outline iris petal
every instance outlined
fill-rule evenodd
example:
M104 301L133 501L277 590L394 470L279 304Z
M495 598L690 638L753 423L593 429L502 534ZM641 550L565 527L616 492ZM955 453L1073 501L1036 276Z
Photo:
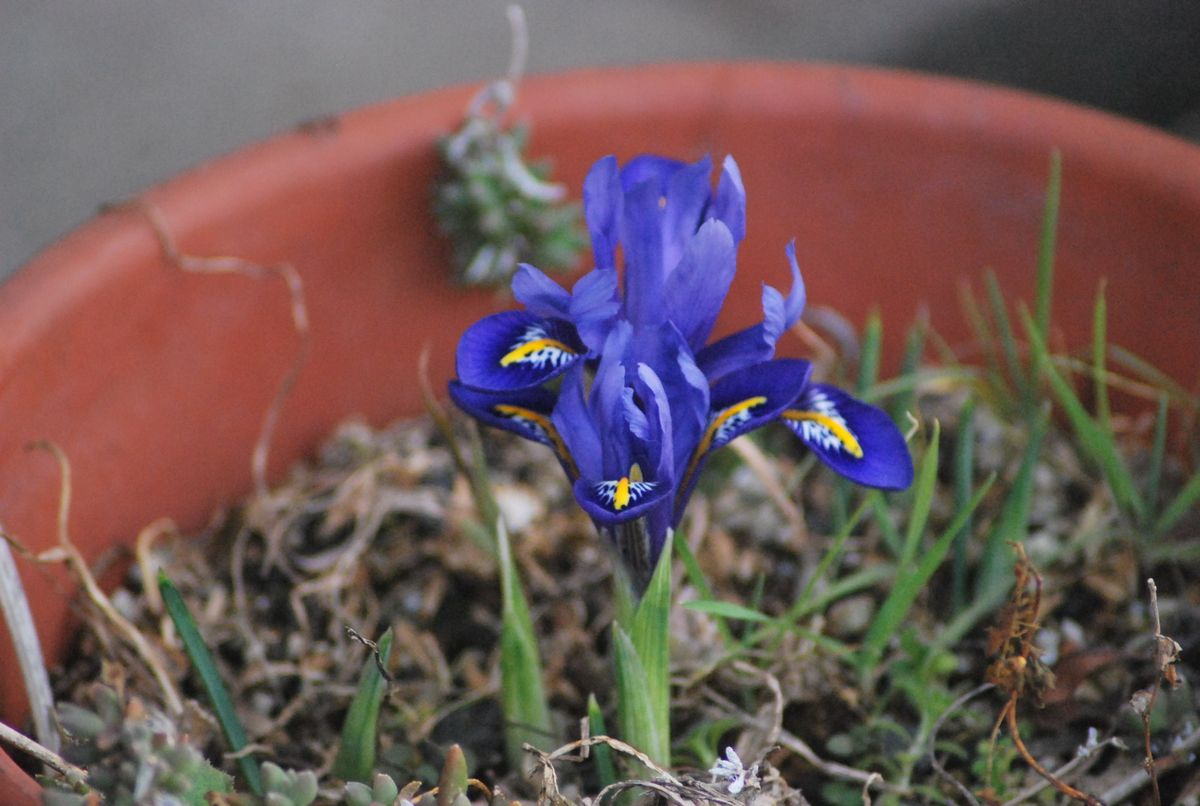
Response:
M746 197L740 171L732 156L726 156L723 165L723 169L716 192L707 215L723 222L729 229L736 244L740 243L745 236Z
M712 388L711 411L706 430L693 451L684 470L681 474L674 506L674 518L678 521L694 487L700 471L710 454L739 436L775 420L796 401L808 382L811 366L806 360L780 359L750 366L730 373Z
M663 294L666 275L663 259L663 212L659 205L660 194L653 181L647 180L626 191L620 226L620 236L624 257L625 317L636 326L656 324L666 318L667 311L663 303Z
M693 351L701 349L709 337L736 271L736 245L728 227L722 222L714 219L705 222L687 244L681 261L668 278L666 290L666 303L670 309L670 317Z
M857 400L838 388L824 384L811 384L797 402L780 415L783 421L825 464L852 481L867 486L891 490L907 488L913 479L913 463L903 436L887 414L880 409Z
M487 317L473 325L465 332L459 343L456 356L458 378L466 385L482 389L513 390L537 386L557 376L582 357L585 351L573 326L563 320L542 318L523 311L509 311Z
M621 217L623 195L620 175L616 158L610 155L598 160L589 171L583 186L583 196L586 221L596 266L601 269L614 267L618 233L618 223Z
M541 317L568 318L571 295L540 270L528 264L521 264L513 277L511 285L514 297L524 305L529 312Z
M664 480L648 480L640 478L637 465L633 465L619 478L599 480L580 478L574 484L575 497L582 508L602 527L610 527L645 515L648 510L670 495L673 487Z
M505 392L491 392L470 388L457 381L451 381L449 385L450 397L462 410L484 423L551 447L571 479L579 475L575 462L551 417L555 404L555 395L545 389L535 388Z
M599 352L620 310L620 301L617 293L618 285L616 269L598 268L584 275L573 286L568 312L568 317L575 325L582 341L594 354Z
M551 417L552 423L562 437L568 451L578 468L580 474L595 478L602 474L602 455L600 438L596 423L586 403L583 380L583 363L577 363L565 373Z

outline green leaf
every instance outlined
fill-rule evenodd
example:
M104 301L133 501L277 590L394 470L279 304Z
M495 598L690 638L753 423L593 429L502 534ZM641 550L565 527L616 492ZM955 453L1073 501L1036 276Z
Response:
M1167 391L1162 391L1159 396L1154 429L1148 475L1145 487L1145 496L1147 511L1152 512L1156 511L1158 507L1162 472L1165 456L1167 430L1169 415L1169 399Z
M165 605L187 654L203 685L232 752L239 753L249 744L244 728L238 718L231 698L221 679L211 655L181 595L164 571L159 570L158 586ZM263 790L259 767L252 753L246 753L238 756L238 764L253 793L262 796Z
M879 369L882 337L882 321L878 309L873 309L868 315L864 331L859 360L859 373L857 383L857 392L861 397L877 382Z
M940 423L934 419L933 432L929 439L927 448L921 460L914 489L914 495L902 553L899 559L899 565L902 570L911 564L920 546L920 542L926 528L936 486L940 437Z
M663 734L661 725L656 713L645 668L630 636L618 623L613 624L613 648L619 720L623 739L661 765L669 753L669 736Z
M502 592L501 661L501 702L506 724L505 736L508 759L514 769L521 769L526 758L521 744L527 743L544 750L549 750L555 739L542 680L542 668L533 625L527 602L512 555L508 534L502 519L495 521Z
M595 762L595 769L601 790L618 781L611 748L603 744L596 744L591 749L591 754ZM587 708L590 735L594 737L608 735L603 713L593 693L588 695Z
M1044 342L1048 342L1050 329L1054 261L1056 246L1056 238L1061 189L1061 176L1062 172L1061 153L1055 148L1051 153L1049 174L1047 184L1037 267L1035 306L1035 320L1039 335ZM1035 355L1031 376L1037 378L1039 368L1038 361Z
M683 605L686 609L736 620L760 622L772 622L774 619L758 611L733 602L713 600L687 601Z
M1006 365L1013 385L1024 405L1030 405L1030 384L1020 358L1003 294L994 273L989 271L985 275L985 285L989 304L996 328Z
M1103 431L1112 432L1107 373L1107 308L1105 292L1105 281L1102 277L1099 284L1093 314L1092 365L1094 395L1096 403L1097 418Z
M371 782L375 765L378 717L388 683L380 670L373 654L369 654L360 675L358 688L345 717L342 729L338 753L332 768L333 775L345 781ZM394 636L390 627L384 633L378 643L378 656L384 667L388 667Z
M974 483L975 412L976 400L972 396L964 404L960 412L953 461L954 483L954 501L956 510L964 509L970 499ZM952 586L952 598L956 612L965 606L967 599L967 538L973 529L969 518L960 536L954 543Z
M438 790L435 803L439 806L470 806L470 801L466 794L469 786L469 773L465 757L461 748L458 744L454 744L448 750L438 784Z
M902 568L898 573L895 585L872 623L864 640L861 661L862 668L869 669L876 665L887 643L897 631L907 616L919 594L942 562L952 543L995 480L994 475L987 479L964 508L959 510L951 522L928 550L921 557L915 568ZM936 429L933 440L937 439Z
M1032 500L1035 470L1039 452L1049 423L1049 412L1044 408L1033 422L1027 438L1026 448L1017 474L1002 505L1000 514L988 535L976 580L976 593L978 597L989 598L1010 588L1013 582L1012 563L1008 543L1024 543L1027 535L1027 523Z
M671 559L673 542L668 535L653 575L635 611L630 627L629 636L645 675L640 684L648 694L656 724L654 738L661 743L640 748L658 764L668 766L670 762L669 701L669 626L671 591Z
M1052 364L1044 341L1026 310L1021 310L1022 320L1031 342L1031 348L1042 373L1047 379L1056 398L1063 409L1085 453L1102 471L1118 503L1139 522L1143 520L1145 506L1119 450L1113 432L1104 429L1093 421L1071 387Z
M1161 535L1170 530L1200 499L1200 471L1192 476L1156 521L1154 525L1154 533Z
M678 552L684 567L688 580L704 600L713 600L713 593L711 587L682 533L674 533L673 548ZM718 615L715 622L726 646L730 646L734 640L733 636L725 620Z

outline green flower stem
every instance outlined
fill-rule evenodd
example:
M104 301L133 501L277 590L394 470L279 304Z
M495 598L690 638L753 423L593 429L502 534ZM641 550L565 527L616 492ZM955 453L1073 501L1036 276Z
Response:
M669 624L671 589L671 555L672 539L669 532L652 578L628 623L629 629L619 622L614 623L614 658L619 720L623 739L646 754L656 764L665 767L670 765L669 674Z

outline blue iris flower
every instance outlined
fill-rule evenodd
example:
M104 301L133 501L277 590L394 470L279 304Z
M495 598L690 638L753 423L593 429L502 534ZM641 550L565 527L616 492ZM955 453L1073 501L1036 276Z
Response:
M788 294L763 285L761 323L712 342L708 341L735 272L737 247L745 234L745 192L736 162L727 156L714 192L709 158L690 164L645 154L620 167L612 156L595 163L584 184L584 204L596 267L567 291L536 268L523 264L513 279L513 293L526 309L488 316L465 331L457 350L457 375L448 390L458 406L481 421L549 446L572 482L576 499L601 531L612 537L639 587L647 581L670 530L678 524L708 456L735 438L770 422L781 422L834 471L861 485L893 490L908 487L914 471L904 438L886 414L830 385L811 382L808 361L774 358L776 341L801 315L806 296L792 244L785 249L792 276ZM622 279L617 268L618 244L623 258Z

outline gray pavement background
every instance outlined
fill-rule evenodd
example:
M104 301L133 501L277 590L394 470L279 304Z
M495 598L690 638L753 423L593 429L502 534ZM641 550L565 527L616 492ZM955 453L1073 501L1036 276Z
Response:
M123 198L197 163L305 121L383 99L449 84L486 81L506 70L509 42L504 0L0 0L0 277L9 273L33 253L91 215L101 202ZM1130 115L1190 137L1200 134L1200 0L603 0L525 0L531 40L530 73L584 66L710 59L817 60L906 67L1030 88Z

